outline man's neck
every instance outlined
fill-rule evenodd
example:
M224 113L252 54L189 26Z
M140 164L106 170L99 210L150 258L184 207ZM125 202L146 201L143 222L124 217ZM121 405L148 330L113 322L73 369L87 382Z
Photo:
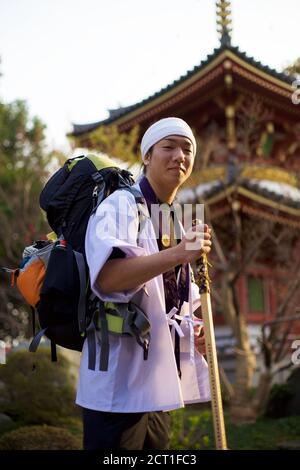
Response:
M146 177L160 202L165 203L172 204L175 198L178 188L179 187L173 188L175 187L169 188L166 185L165 187L161 187L154 181L152 179L150 175L146 175Z

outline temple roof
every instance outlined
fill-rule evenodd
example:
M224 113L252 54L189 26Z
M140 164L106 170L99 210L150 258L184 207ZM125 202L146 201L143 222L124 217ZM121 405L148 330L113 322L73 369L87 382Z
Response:
M285 183L271 181L267 180L244 179L239 182L239 187L243 187L256 194L259 194L282 204L287 207L293 207L298 209L298 216L300 216L300 189L296 188ZM200 198L208 200L217 194L232 186L232 185L223 183L219 179L205 183L201 183L195 187L191 188L186 188L180 191L178 197L180 203L195 203Z
M227 164L221 166L211 167L201 173L200 182L198 173L190 178L193 180L187 183L185 187L178 192L177 201L181 204L204 203L215 208L219 206L220 210L214 210L214 216L217 216L227 211L226 206L230 206L228 201L232 199L232 195L235 194L235 200L240 200L241 210L250 214L268 218L268 212L269 217L281 223L287 223L300 228L300 190L297 178L293 173L274 167L249 165L245 165L238 170L232 178L232 172Z
M208 55L206 59L173 82L160 90L139 102L132 105L111 110L109 110L109 117L103 120L86 124L73 124L73 131L70 135L78 136L96 129L100 126L115 123L120 117L124 117L128 114L142 107L180 85L195 75L200 71L206 67L219 56L226 51L230 52L239 59L254 67L258 70L265 73L271 77L275 78L286 84L291 85L294 80L294 78L269 67L256 60L252 57L241 51L238 47L234 46L227 42L214 50L212 54Z

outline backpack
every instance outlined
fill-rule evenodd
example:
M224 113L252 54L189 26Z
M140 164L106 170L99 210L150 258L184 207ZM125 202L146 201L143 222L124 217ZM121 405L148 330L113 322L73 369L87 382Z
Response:
M89 368L95 371L96 351L95 334L101 345L100 370L107 370L109 354L109 333L133 336L144 351L144 359L147 359L150 337L150 324L146 315L133 301L126 304L119 304L101 301L91 292L85 252L85 235L89 219L103 200L117 189L131 191L138 207L145 203L141 193L133 187L134 181L130 172L116 167L110 159L89 154L67 160L63 166L49 179L40 195L40 206L46 213L48 222L53 231L48 240L39 240L29 247L25 247L22 262L17 270L4 269L12 272L12 284L16 284L21 293L31 308L32 312L33 339L29 347L30 352L36 351L44 334L51 341L51 357L53 361L57 360L56 344L69 349L81 351L87 336L89 352L88 356ZM37 313L41 329L35 334L35 311Z

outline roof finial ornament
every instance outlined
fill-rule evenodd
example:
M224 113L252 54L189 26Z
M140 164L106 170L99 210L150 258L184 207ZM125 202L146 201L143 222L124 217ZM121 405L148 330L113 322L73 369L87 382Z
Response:
M217 12L217 25L218 29L217 30L220 35L220 41L222 46L231 46L231 30L232 32L231 24L232 26L231 14L230 1L224 0L219 0L216 2Z

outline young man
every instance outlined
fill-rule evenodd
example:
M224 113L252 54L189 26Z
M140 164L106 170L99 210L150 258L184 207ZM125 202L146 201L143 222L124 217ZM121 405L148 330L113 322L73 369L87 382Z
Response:
M171 231L169 236L163 232L160 216L152 218L154 205L163 204L167 209L171 208L178 189L188 178L192 171L196 150L196 142L192 131L186 122L181 119L171 117L158 121L148 128L142 139L141 148L145 174L136 186L146 202L143 213L145 218L141 221L134 196L129 191L119 190L108 197L89 221L86 238L86 254L90 272L92 291L105 302L126 302L138 298L139 306L147 315L151 325L151 338L147 360L144 359L141 347L132 337L110 335L109 342L110 347L108 371L88 370L88 350L86 342L83 349L77 395L77 404L83 407L84 449L109 449L120 448L129 450L148 449L167 449L169 445L170 421L168 411L182 407L186 403L209 401L209 383L206 363L202 355L204 342L203 336L195 338L193 332L197 327L193 313L200 305L198 288L191 280L190 263L198 259L202 253L209 253L211 248L210 231L207 225L199 224L192 228L176 242L173 226L177 224L174 217L170 216ZM97 344L97 365L99 362L101 346ZM194 340L197 346L194 352Z

